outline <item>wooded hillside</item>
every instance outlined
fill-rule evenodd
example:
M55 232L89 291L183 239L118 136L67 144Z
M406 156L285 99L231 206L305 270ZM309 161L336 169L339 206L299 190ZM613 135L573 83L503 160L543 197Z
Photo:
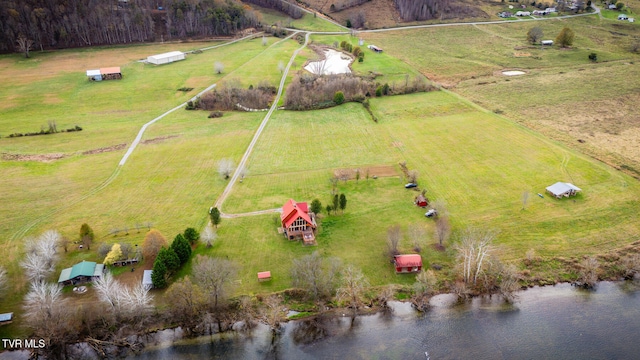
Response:
M160 35L166 40L176 38L206 36L229 35L240 29L255 26L258 22L258 16L252 11L247 11L238 0L135 0L5 0L0 0L0 52L17 51L17 38L21 36L33 41L33 49L54 48L114 44L159 40Z

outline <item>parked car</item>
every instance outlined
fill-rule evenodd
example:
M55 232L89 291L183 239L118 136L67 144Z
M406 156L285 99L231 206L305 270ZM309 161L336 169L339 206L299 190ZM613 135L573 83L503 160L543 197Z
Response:
M415 183L407 183L406 185L405 183L405 188L410 189L408 188L413 188L417 187L417 184Z
M429 217L433 217L437 215L437 211L435 209L432 209L428 210L425 214L425 216L431 218Z

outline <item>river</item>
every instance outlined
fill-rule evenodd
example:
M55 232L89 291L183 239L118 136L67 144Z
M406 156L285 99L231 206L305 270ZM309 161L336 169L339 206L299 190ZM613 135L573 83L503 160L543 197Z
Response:
M459 305L451 295L440 295L431 299L431 310L425 313L415 312L408 303L392 302L393 311L358 317L353 321L349 316L323 319L318 321L292 321L285 324L280 334L274 338L266 325L259 325L250 332L233 332L183 340L180 330L165 330L148 337L146 347L142 353L126 358L155 360L168 359L423 359L427 360L460 359L640 359L640 282L601 282L594 291L582 290L567 284L531 289L520 292L518 302L513 305L504 304L498 297L481 297ZM77 358L96 358L87 346L73 346ZM28 352L0 352L0 359L27 359Z
M166 342L157 339L157 344L149 344L144 352L129 359L355 359L618 359L635 359L640 357L640 286L630 282L601 282L595 291L586 291L564 284L548 287L529 289L520 293L516 305L506 305L495 297L476 298L465 304L456 304L448 294L434 297L431 310L423 314L415 312L407 304L393 303L394 312L358 317L353 323L349 317L326 319L318 323L295 321L287 323L272 345L270 331L264 326L259 326L249 334L236 333L176 341L172 330L161 335Z

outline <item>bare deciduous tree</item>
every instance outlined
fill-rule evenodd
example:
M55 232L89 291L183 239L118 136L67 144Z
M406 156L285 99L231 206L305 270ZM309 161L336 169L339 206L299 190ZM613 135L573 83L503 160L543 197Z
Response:
M579 285L585 288L593 288L596 286L598 279L598 271L600 267L598 260L594 257L588 257L583 260L581 264L582 268L579 273L578 276Z
M128 288L113 278L110 272L108 272L94 283L94 287L100 300L108 305L116 320L129 319L139 319L149 314L152 307L152 303L153 297L143 285L139 283L132 288Z
M33 282L43 280L54 270L57 259L57 255L56 250L61 236L57 231L49 230L42 234L38 238L26 240L26 246L27 253L25 259L21 262L21 266L25 269L25 273L28 279Z
M440 247L443 247L444 242L448 240L451 232L451 226L447 215L440 215L436 220L436 232L435 232L438 243Z
M216 239L217 238L217 234L211 226L206 226L204 230L202 231L200 235L200 239L208 248L211 247L213 243Z
M78 327L76 314L74 312L74 307L68 305L66 299L62 298L62 287L57 284L46 283L41 281L36 281L31 283L31 287L24 300L24 324L31 329L33 336L44 340L47 345L46 351L50 354L56 354L62 351L65 344L73 338Z
M497 233L496 231L484 230L469 228L463 234L460 243L456 244L457 255L459 263L461 267L463 280L465 284L473 283L475 285L479 276L484 272L484 265L487 263L493 248L491 244Z
M58 241L58 246L63 248L63 249L65 253L68 251L69 240L67 237L61 236Z
M408 182L417 184L419 173L416 169L408 171Z
M0 301L6 293L6 291L8 287L8 275L6 271L3 267L0 267Z
M155 259L158 253L163 246L169 246L166 239L158 230L154 229L148 232L145 236L142 246L142 253L145 259Z
M294 260L291 270L293 285L294 286L308 291L310 297L314 299L329 297L335 289L338 274L341 266L339 260L335 258L329 258L325 262L317 251L309 255Z
M111 249L110 245L106 243L102 243L98 249L97 251L99 256L102 258L106 257L106 256L109 252Z
M413 285L413 302L418 310L425 311L428 307L428 297L436 291L437 279L435 273L431 270L427 270L419 273L416 277L416 281Z
M338 300L347 302L353 310L353 317L357 316L357 311L361 304L361 300L364 295L364 291L370 284L360 270L349 264L342 272L342 285L337 291Z
M525 210L526 206L528 202L529 196L529 191L527 191L525 190L522 195L522 210Z
M213 303L213 308L217 309L220 302L225 301L235 278L237 271L237 266L229 260L218 258L206 257L199 254L194 261L193 269L194 279Z
M630 279L634 278L636 274L640 273L640 254L630 254L621 259L620 265L623 275L625 279Z
M521 288L519 284L519 276L517 268L512 264L506 264L498 263L498 282L499 292L502 296L507 302L511 303L517 300L516 292Z
M279 61L278 64L278 72L279 70L282 74L284 72L285 68L284 62L283 61Z
M223 63L219 62L215 62L214 65L214 71L216 74L220 74L224 71L224 67Z
M537 26L532 28L527 32L527 40L532 44L534 44L538 42L543 38L544 34L542 28L541 28Z
M169 311L172 320L178 322L184 329L188 333L192 333L197 325L201 323L202 317L207 305L207 297L200 287L192 283L188 276L181 280L173 283L165 293L165 298L167 302L171 304Z
M25 37L24 35L20 35L16 40L17 45L20 52L24 53L26 59L30 57L29 52L32 48L34 43L34 41Z
M409 236L412 242L414 251L421 252L422 248L422 243L426 236L426 229L423 224L419 223L409 224L408 231Z
M268 43L267 39L264 35L262 38L262 46L266 46Z
M228 180L230 176L233 172L235 168L234 161L228 158L224 158L226 159L221 159L218 163L218 173L223 177Z
M387 229L387 253L392 261L395 256L399 254L398 246L402 236L401 230L399 225L395 225Z
M130 243L122 243L121 246L122 258L125 259L129 259L132 251L133 249Z

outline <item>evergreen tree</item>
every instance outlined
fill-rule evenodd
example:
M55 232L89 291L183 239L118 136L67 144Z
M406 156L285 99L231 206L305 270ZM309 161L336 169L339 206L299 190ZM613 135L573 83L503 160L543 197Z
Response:
M310 209L310 211L316 214L319 214L322 210L322 205L319 199L314 199L311 204Z
M159 256L154 263L154 264L151 276L152 280L152 283L155 288L163 288L167 286L166 273L167 269L163 261L159 261Z
M178 257L181 265L186 263L189 259L192 251L191 247L185 238L182 234L178 234L175 238L171 245L171 248L175 253Z
M344 211L345 207L346 209L347 201L346 196L344 194L340 194L339 201L339 206L343 213Z
M168 272L172 272L178 269L181 265L180 260L178 256L173 249L164 247L159 251L155 262L160 261L165 265Z
M220 224L221 220L221 216L219 211L216 206L211 210L210 215L211 222L217 229L218 224Z
M337 194L335 194L332 200L333 203L332 208L334 211L334 213L337 213L337 211L339 208L339 195Z
M190 227L184 230L184 237L189 243L193 245L197 242L199 238L199 234L195 228Z

